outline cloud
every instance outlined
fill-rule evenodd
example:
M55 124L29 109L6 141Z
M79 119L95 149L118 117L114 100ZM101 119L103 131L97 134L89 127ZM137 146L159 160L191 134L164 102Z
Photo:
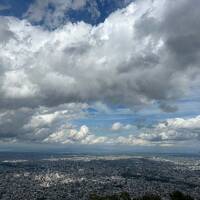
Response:
M84 132L71 124L69 119L83 112L84 106L78 109L77 113L67 106L74 102L75 107L79 105L96 104L97 108L109 113L109 105L121 105L132 109L136 109L157 103L164 112L175 112L177 109L173 102L181 98L190 90L190 85L198 87L199 69L200 39L199 2L193 0L189 1L183 0L172 1L162 0L139 0L122 9L115 11L101 24L94 26L81 22L75 23L67 22L63 24L63 9L81 9L85 4L85 0L81 3L74 1L66 5L60 0L58 1L37 1L28 11L27 17L37 21L44 20L62 20L62 25L52 30L46 30L42 25L34 26L26 19L21 20L13 17L0 17L0 108L2 119L0 126L0 137L5 139L10 137L24 140L41 141L53 134L58 134L58 139L72 133L68 130L75 129L73 138ZM121 138L122 141L141 143L145 141L184 140L192 138L198 139L198 129L168 127L160 128L160 125L146 133L128 138ZM98 137L87 132L86 137L79 140L88 143L108 140L106 136ZM49 9L47 5L56 3L55 13L58 17L52 18L43 15L43 10ZM120 124L113 125L114 130L124 129L124 125ZM62 113L62 108L66 113ZM52 11L48 10L47 14Z
M150 146L155 145L148 140L143 139L136 136L131 135L125 136L114 136L116 137L108 136L98 136L91 132L90 131L88 127L84 125L80 126L80 130L67 128L65 127L61 130L57 132L53 133L43 140L44 143L59 144L78 144L91 145L95 144L108 145L120 145L139 146Z
M26 98L26 97L30 98L35 96L37 92L37 86L30 82L30 81L27 76L28 75L23 72L25 71L16 70L18 71L11 71L5 72L4 77L2 88L2 93L4 94L5 98L11 99L20 98Z
M181 143L187 144L187 142L192 141L200 141L200 116L195 116L197 117L187 119L177 118L169 119L163 122L158 123L152 128L143 128L138 130L135 133L123 136L98 136L91 132L88 127L84 125L80 127L80 130L74 129L65 128L58 132L53 133L49 137L44 140L46 142L67 144L68 143L75 144L73 143L86 144L110 144L114 145L118 144L122 145L139 146L169 146L178 145ZM115 131L125 130L126 126L118 122L113 124L112 130Z
M99 101L98 101L93 104L95 105L92 105L95 109L97 111L100 113L104 113L109 114L113 111L109 108L109 106L104 103L103 103Z
M123 124L119 122L116 122L112 124L111 130L114 131L118 131L129 130L133 128L133 125L129 124Z
M91 131L89 127L85 125L81 125L80 127L73 125L73 120L75 120L86 117L86 113L82 110L89 108L87 104L78 104L72 103L50 108L46 107L42 107L34 109L28 108L22 108L15 110L4 111L0 113L0 141L8 143L26 142L30 143L31 142L51 144L76 144L91 145L95 144L108 145L118 145L141 146L175 146L181 144L187 145L192 142L198 142L200 139L200 116L185 119L183 118L172 118L156 124L151 128L141 128L136 130L132 128L134 126L127 125L117 122L112 125L112 131L118 132L123 131L123 137L119 134L114 135L110 134L105 135L103 134L97 134L93 131Z
M120 144L134 146L146 146L153 145L147 140L143 140L145 139L138 138L132 135L130 135L126 137L122 136L117 137L115 141L116 144Z
M55 133L51 134L48 138L44 139L44 142L50 143L54 143L71 144L99 144L107 142L108 138L103 136L96 136L90 132L88 127L86 125L82 125L80 128L80 130L72 129L65 129Z
M12 18L8 18L6 24L9 32L15 35L16 39L12 38L6 41L6 45L2 44L4 48L0 56L0 62L4 67L5 71L1 72L1 85L0 92L2 97L0 101L0 107L13 106L13 99L15 94L15 106L17 107L22 105L35 107L39 105L54 106L64 103L73 102L93 102L98 101L110 104L117 104L124 105L135 108L144 105L152 104L156 101L161 103L160 108L168 112L176 111L176 107L166 104L182 97L187 91L199 70L198 65L199 58L198 54L199 50L197 43L199 34L197 26L192 29L191 24L183 23L179 16L180 10L184 10L186 6L190 8L192 3L168 3L164 0L160 1L141 1L130 4L127 8L119 10L110 15L105 21L97 26L92 26L82 22L74 24L69 22L63 26L53 31L44 30L39 26L32 26L25 20L19 20ZM198 12L187 12L187 18L188 22L198 16ZM177 48L173 46L175 43L187 46L187 51L182 52ZM188 32L182 32L176 31L174 23L176 23L176 27L188 26ZM173 22L170 17L172 15L176 16L176 20ZM169 10L170 5L173 4L176 9ZM18 82L24 78L23 86ZM186 57L192 58L183 63ZM183 36L184 40L179 41ZM167 26L170 22L171 26ZM171 45L170 41L174 41ZM161 102L166 102L165 105Z
M30 19L28 20L34 23L41 23L43 22L47 27L51 28L55 28L61 25L65 22L67 17L66 14L69 10L78 10L83 8L86 4L87 0L67 0L69 1L61 0L47 0L39 1L41 0L36 0L35 2L31 4L28 10L24 15L24 17Z
M155 126L151 128L144 128L138 129L135 133L127 135L128 136L122 136L108 137L106 141L112 144L118 144L138 146L155 146L168 147L180 145L182 144L187 145L191 143L192 142L196 142L198 143L200 139L200 116L196 116L196 117L184 119L185 118L174 118L166 120L157 124L155 124ZM114 131L118 131L123 129L123 124L119 123L114 123L112 127Z
M148 144L148 141L142 140L144 139L137 138L131 135L130 135L126 137L118 136L118 137L98 136L91 132L90 131L88 127L84 125L83 124L80 128L80 130L74 129L64 129L58 132L56 132L48 136L43 142L47 143L51 143L70 144L85 144L89 145L98 144L106 145L109 144L113 145L117 144L128 145L144 145Z
M169 119L156 125L155 127L151 129L147 129L144 133L140 133L139 138L153 142L159 143L168 142L177 143L183 141L187 142L188 141L199 141L200 137L200 116L195 116L197 117L187 119L179 118Z
M84 139L89 135L89 130L87 126L83 125L84 126L81 126L79 131L78 131L75 129L68 129L62 130L58 132L51 134L49 137L44 140L44 142L53 142L66 144L67 143L80 142Z
M15 37L15 33L10 30L9 27L8 23L9 23L7 18L0 17L0 44L5 45L5 43L9 41L9 40L14 38Z
M159 106L161 110L162 109L164 112L173 113L171 112L175 112L179 109L177 108L179 107L168 104L164 103L166 102L161 102Z
M16 141L37 142L42 142L42 140L46 138L54 132L58 131L62 129L66 129L73 128L72 121L76 119L79 119L85 116L84 109L87 109L88 105L79 103L72 103L68 104L64 104L59 106L48 108L49 107L29 108L23 108L12 110L1 110L0 115L0 140L11 139Z
M104 0L99 1L95 0L90 1L88 0L70 0L66 1L64 0L45 0L41 1L39 0L35 0L29 7L27 11L23 16L25 18L29 20L33 24L37 24L42 25L46 28L53 29L57 28L70 21L84 21L91 24L96 24L103 21L110 13L120 8L127 6L127 5L134 0L117 0L119 1L111 0L110 1ZM106 9L101 8L107 8Z

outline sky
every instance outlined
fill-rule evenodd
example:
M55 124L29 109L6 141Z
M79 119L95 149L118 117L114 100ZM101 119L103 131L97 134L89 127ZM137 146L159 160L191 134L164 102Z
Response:
M200 152L200 88L200 14L199 10L200 1L194 0L98 0L0 0L0 151L20 149L73 149L81 153L85 149L91 149L91 151L111 150L120 151L126 150L133 151L180 152Z

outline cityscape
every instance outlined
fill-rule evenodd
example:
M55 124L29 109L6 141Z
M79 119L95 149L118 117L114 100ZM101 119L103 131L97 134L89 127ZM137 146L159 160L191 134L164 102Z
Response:
M18 156L13 156L13 154L1 154L0 171L0 199L5 200L25 200L60 199L87 200L93 194L104 196L118 194L122 192L126 192L131 196L135 198L141 197L147 194L159 195L163 199L169 199L169 194L175 191L179 191L196 199L200 198L200 161L199 156L185 155L141 155L143 154L135 155L79 155L57 154L51 154L43 155L28 153L18 154ZM5 161L5 157L10 158Z

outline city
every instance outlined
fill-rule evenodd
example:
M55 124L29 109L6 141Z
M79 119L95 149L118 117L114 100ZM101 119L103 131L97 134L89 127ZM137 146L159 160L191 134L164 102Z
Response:
M9 160L5 160L1 157L0 168L0 199L4 200L49 199L63 199L84 200L89 199L90 194L97 194L102 196L109 195L118 194L122 192L127 192L134 197L140 197L146 194L157 194L163 199L169 199L169 194L176 190L183 192L191 196L195 199L199 199L200 195L200 161L199 157L186 157L170 155L110 155L67 155L63 154L59 155L44 155L37 158L37 154L33 159L29 156L23 153L23 159Z

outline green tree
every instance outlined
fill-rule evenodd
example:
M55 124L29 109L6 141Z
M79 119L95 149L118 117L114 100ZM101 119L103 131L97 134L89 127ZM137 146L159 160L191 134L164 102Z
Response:
M171 200L194 200L191 196L183 194L183 193L179 191L176 191L170 194L170 196Z
M146 195L139 199L140 200L161 200L161 197L157 195L149 194L147 195Z
M120 200L131 200L131 198L129 194L130 193L124 192L122 192L119 197Z

